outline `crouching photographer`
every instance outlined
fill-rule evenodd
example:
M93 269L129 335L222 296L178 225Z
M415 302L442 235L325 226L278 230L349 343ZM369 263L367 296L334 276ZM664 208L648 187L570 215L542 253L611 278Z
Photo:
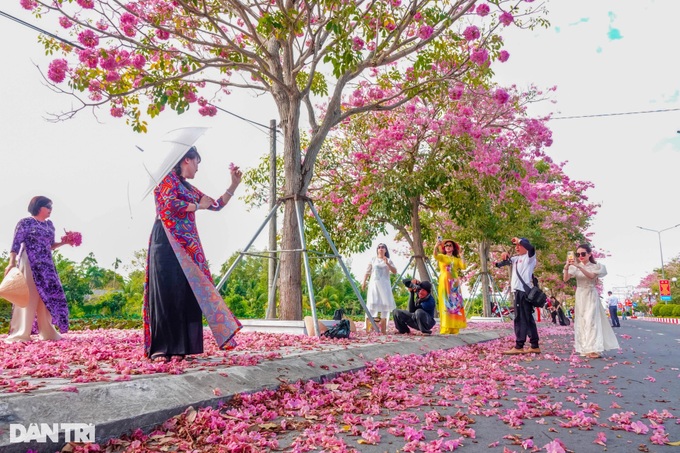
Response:
M403 310L395 309L393 312L393 317L396 329L401 334L406 334L410 333L410 328L418 330L424 334L430 335L435 324L434 313L436 305L435 301L431 294L432 284L427 281L422 281L406 279L402 282L409 289L410 293L408 310Z

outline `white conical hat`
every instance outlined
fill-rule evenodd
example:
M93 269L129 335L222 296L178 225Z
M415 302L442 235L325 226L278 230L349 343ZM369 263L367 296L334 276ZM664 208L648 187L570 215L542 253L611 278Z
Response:
M28 306L29 298L29 290L24 276L17 267L13 267L0 283L0 298L4 299L21 308L24 308Z
M209 129L205 127L187 127L173 130L169 132L163 137L162 142L168 144L168 146L164 146L161 152L154 156L149 156L149 160L156 161L145 166L149 178L149 185L141 197L144 198L156 187L175 166L200 137Z

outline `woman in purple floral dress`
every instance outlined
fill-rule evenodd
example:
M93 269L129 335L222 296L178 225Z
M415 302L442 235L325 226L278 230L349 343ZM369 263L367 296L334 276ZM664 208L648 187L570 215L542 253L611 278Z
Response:
M38 333L41 340L58 340L62 338L59 332L64 333L68 331L68 310L66 298L52 257L52 250L64 245L62 242L55 242L55 228L48 218L52 211L52 200L43 196L36 196L29 202L28 211L32 215L19 221L16 227L10 254L9 264L5 270L5 275L16 265L24 275L29 289L29 305L24 308L14 307L8 336L4 341L9 343L14 342L31 341L31 333ZM59 331L55 330L55 324Z

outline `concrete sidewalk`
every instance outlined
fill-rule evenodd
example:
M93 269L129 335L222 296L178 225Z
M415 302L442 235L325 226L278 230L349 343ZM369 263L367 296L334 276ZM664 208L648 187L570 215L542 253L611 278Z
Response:
M330 344L321 351L289 351L280 359L266 361L253 366L241 366L221 368L191 369L181 375L140 375L128 381L79 384L76 393L48 387L28 394L15 393L0 395L0 452L26 452L28 448L42 452L55 451L63 445L63 432L58 443L10 443L9 424L18 424L28 427L32 423L58 424L69 423L92 423L96 428L96 442L102 442L138 428L148 430L190 407L216 406L237 394L254 392L278 387L283 381L320 380L345 372L362 369L367 362L390 355L423 355L433 350L447 349L501 338L512 334L510 329L480 331L466 330L458 336L392 336L389 342L351 343L347 345Z

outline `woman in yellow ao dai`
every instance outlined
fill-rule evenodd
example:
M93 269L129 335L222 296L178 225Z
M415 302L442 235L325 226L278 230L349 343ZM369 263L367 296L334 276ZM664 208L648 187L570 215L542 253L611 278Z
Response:
M439 266L439 274L438 295L440 318L440 334L458 334L459 330L467 326L463 300L460 288L460 283L459 270L465 269L465 263L460 257L460 246L452 240L447 239L439 242L435 247L433 255Z

